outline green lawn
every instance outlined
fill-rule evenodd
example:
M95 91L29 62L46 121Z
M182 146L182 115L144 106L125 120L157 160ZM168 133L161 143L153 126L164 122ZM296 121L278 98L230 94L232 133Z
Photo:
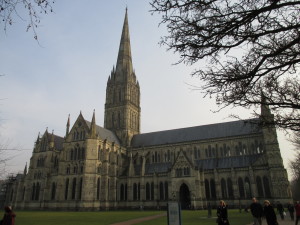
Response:
M214 209L212 212L212 218L207 218L207 211L205 210L201 210L197 211L182 211L182 225L217 225L216 220L216 212ZM247 225L251 223L252 222L252 218L251 214L243 212L239 214L238 210L229 210L228 213L229 217L230 225ZM154 220L148 221L146 221L138 224L143 225L167 225L167 219L168 218L165 217Z
M107 225L132 219L137 218L164 213L163 211L122 211L88 212L56 212L34 211L17 211L16 225ZM182 211L182 225L212 225L212 224L216 225L216 218L207 219L207 211L202 210L200 211ZM251 215L246 213L240 213L236 210L230 210L229 215L230 225L246 225L251 223ZM163 217L150 221L146 221L138 224L143 225L167 225L167 217ZM215 215L215 211L213 211L213 216Z

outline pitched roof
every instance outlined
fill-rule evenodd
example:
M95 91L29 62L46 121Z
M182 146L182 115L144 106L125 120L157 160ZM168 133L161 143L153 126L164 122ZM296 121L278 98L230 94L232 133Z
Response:
M218 138L239 136L252 134L261 133L261 129L258 125L258 118L253 120L249 120L243 121L241 120L237 121L214 124L185 128L170 130L154 132L150 133L138 134L133 136L131 144L132 147L140 147L153 146L167 144L171 144L210 139L214 139Z
M110 142L113 142L119 145L120 145L120 141L119 140L115 134L115 133L109 130L104 128L97 125L96 126L96 132L100 138L104 140L105 139L106 139ZM91 127L91 122L90 122L86 120L85 121L89 128Z
M217 169L236 168L248 167L254 164L262 155L263 154L253 154L255 155L250 155L236 156L221 158L211 158L205 159L195 160L195 166L201 169L207 170L216 168Z
M56 135L54 134L50 134L50 133L47 132L47 135L48 141L51 141L52 137L52 135L54 136L54 145L55 149L60 151L61 149L62 151L63 147L64 138Z

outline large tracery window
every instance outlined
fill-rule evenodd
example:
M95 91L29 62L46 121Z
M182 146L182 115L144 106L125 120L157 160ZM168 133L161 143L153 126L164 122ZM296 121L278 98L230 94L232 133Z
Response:
M269 180L265 175L263 178L263 182L265 193L265 197L271 197L271 193L270 189Z
M264 193L263 188L261 177L257 176L256 178L256 182L257 188L258 197L264 197Z
M241 198L245 198L244 184L242 178L238 178L238 182L239 192Z
M228 196L231 198L235 197L234 196L233 188L232 181L229 177L227 180L228 194Z
M226 199L228 197L227 194L227 190L225 178L224 180L222 177L221 182L221 186L222 198Z
M210 191L209 182L206 178L205 181L205 187L206 199L210 199Z

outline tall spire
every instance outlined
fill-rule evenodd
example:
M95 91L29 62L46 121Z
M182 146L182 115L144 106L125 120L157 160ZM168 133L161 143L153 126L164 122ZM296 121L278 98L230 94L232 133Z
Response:
M116 68L113 69L108 79L106 91L105 116L104 121L104 128L108 129L115 132L123 146L129 146L133 135L140 133L140 88L137 82L135 73L133 69L131 51L129 31L127 7L126 10L122 31Z
M122 34L120 42L119 50L116 68L117 73L122 71L123 70L128 70L128 71L130 75L133 71L132 61L131 52L130 37L129 33L128 16L127 9L126 7L125 17L123 25Z

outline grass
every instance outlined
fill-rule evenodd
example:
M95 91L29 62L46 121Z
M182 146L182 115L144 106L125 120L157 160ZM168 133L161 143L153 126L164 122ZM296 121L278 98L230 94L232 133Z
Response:
M17 225L107 225L132 219L154 215L164 213L164 211L112 211L90 212L51 212L39 211L17 211L16 224ZM182 225L216 225L216 218L207 218L207 210L202 210L200 211L182 211ZM252 219L250 213L239 213L238 210L229 210L229 220L231 225L246 225L251 223ZM140 225L167 225L167 217L162 217L157 219L140 223ZM212 215L217 214L213 210Z
M200 210L198 211L182 211L182 225L217 225L216 220L216 210L212 210L212 218L207 218L207 211L205 210ZM251 214L242 212L243 213L239 213L238 210L229 210L228 212L230 225L246 225L251 224L252 220L252 218ZM167 224L167 220L166 216L161 218L157 219L140 223L138 224L141 225L165 225Z

